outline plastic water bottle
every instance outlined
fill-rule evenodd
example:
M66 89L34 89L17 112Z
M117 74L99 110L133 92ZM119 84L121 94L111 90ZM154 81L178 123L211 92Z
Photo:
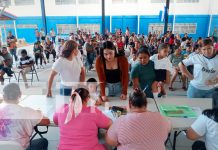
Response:
M212 108L218 108L218 88L216 88L212 96Z

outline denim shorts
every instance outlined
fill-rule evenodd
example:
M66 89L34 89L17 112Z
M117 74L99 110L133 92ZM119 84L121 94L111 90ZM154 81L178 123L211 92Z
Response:
M117 83L106 83L106 95L109 96L114 97L122 95L121 94L121 83L119 82Z
M65 96L71 96L72 88L61 85L60 86L60 95Z
M215 88L214 88L210 90L201 90L196 88L190 84L189 85L187 93L188 98L212 98L212 95L215 90Z

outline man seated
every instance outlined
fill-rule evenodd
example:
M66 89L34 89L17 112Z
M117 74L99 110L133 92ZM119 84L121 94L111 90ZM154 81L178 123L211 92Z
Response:
M22 50L21 51L20 66L17 67L22 70L20 71L24 82L25 83L25 87L28 88L27 77L26 79L26 74L31 71L33 64L34 66L34 62L33 58L27 55L27 51L24 49Z
M30 144L30 138L33 132L33 130L34 126L38 125L42 125L46 126L50 124L50 122L48 118L44 117L41 111L31 109L31 108L24 107L19 105L19 99L21 96L21 91L19 85L15 83L10 83L4 87L3 90L3 101L0 105L0 141L11 141L19 143L24 149L30 150L47 150L48 144L48 143L47 139L42 138L33 140L31 142L31 147Z
M9 77L12 77L13 71L11 70L13 63L13 58L9 52L8 53L7 47L3 47L0 53L1 58L0 63L0 81L3 86L4 82L4 76L5 72Z

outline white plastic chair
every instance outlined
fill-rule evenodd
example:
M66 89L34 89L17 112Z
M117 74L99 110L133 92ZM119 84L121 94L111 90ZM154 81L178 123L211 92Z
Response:
M25 150L19 143L12 141L0 141L0 149L3 150Z

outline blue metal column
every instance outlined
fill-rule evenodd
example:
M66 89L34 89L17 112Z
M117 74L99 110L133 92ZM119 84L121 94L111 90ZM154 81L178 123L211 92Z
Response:
M102 35L105 35L105 0L102 0Z
M47 34L47 28L46 17L45 8L45 4L44 0L40 0L41 4L41 8L42 18L43 26L45 34L46 36Z
M168 25L169 10L170 0L166 0L165 14L165 18L164 16L165 19L164 32L165 35L167 33Z

